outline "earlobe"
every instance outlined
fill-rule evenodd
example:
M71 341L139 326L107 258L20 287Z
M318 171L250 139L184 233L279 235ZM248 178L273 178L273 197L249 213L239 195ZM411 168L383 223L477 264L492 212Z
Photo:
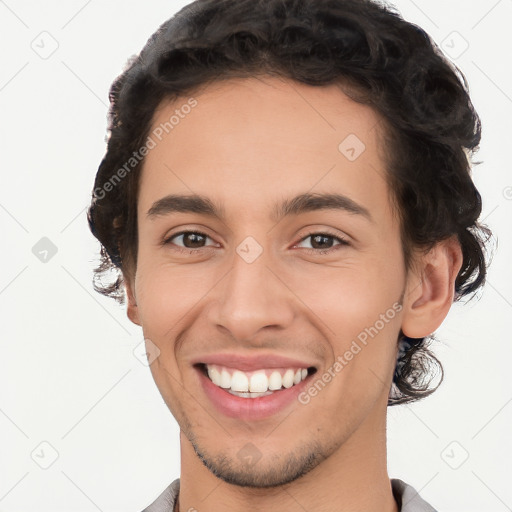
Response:
M404 301L404 310L402 330L406 336L413 338L422 338L431 334L439 327L447 315L453 302L455 289L455 281L462 264L462 251L458 240L455 236L437 243L427 254L421 255L415 271L412 271L408 278L406 295Z
M138 312L138 308L136 298L135 296L133 283L131 279L124 277L124 283L126 292L127 302L127 315L130 320L135 324L140 326L141 325Z

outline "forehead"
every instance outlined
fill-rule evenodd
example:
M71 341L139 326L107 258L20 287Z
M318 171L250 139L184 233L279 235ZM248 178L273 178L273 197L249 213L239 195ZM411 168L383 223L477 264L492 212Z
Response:
M274 77L260 77L230 79L212 84L192 96L163 101L155 113L150 133L155 144L145 159L139 188L139 206L147 211L151 203L167 193L200 194L210 197L219 203L229 202L238 212L251 211L253 215L272 207L280 200L306 192L315 193L340 192L384 216L390 210L381 142L382 120L372 108L352 101L337 85L316 87Z

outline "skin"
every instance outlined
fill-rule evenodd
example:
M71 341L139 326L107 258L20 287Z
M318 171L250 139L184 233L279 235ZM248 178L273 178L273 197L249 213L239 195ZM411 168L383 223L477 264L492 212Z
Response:
M141 177L138 201L138 262L132 279L125 275L129 318L143 328L144 336L161 351L150 367L157 386L180 427L181 479L179 510L246 511L280 510L398 512L386 467L386 421L387 401L397 354L397 341L400 327L407 336L422 337L436 331L448 312L454 296L454 281L463 261L459 244L452 239L441 242L427 254L416 253L414 267L406 273L400 240L399 226L386 183L380 117L369 107L353 102L336 86L313 87L274 77L256 77L215 83L193 96L199 104L147 155ZM253 422L224 416L213 407L199 385L197 373L190 363L196 355L221 352L277 354L313 361L322 376L365 328L370 327L402 297L402 308L307 405L296 402L269 418ZM274 203L304 193L340 192L368 209L373 221L346 211L324 209L287 217L276 223L270 219ZM226 217L222 220L195 213L174 213L151 218L146 214L156 200L170 194L201 194L224 206ZM353 162L338 150L338 146L349 134L356 134L366 148ZM264 250L254 262L248 264L235 250L250 235ZM153 128L166 121L188 98L163 102L153 118ZM163 246L162 241L185 230L202 232L209 236L199 244L179 235ZM236 455L249 442L261 456L253 465ZM308 233L326 233L346 239L348 246L331 237L320 249Z

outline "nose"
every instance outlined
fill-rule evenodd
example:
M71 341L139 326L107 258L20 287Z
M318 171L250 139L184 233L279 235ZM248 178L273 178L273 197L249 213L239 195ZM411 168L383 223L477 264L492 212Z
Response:
M209 310L210 321L215 323L218 329L229 332L232 337L239 341L245 341L252 340L261 331L265 329L283 330L292 323L294 315L294 295L279 274L265 250L254 262L244 257L243 253L234 253L232 267L216 288L215 303Z

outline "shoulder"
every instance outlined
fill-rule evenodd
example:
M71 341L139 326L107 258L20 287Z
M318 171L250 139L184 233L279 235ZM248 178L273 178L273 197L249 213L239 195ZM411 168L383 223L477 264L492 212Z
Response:
M400 479L395 478L391 479L392 490L395 498L400 507L400 512L438 512L433 507L423 500L416 489Z
M149 506L145 508L142 512L172 512L174 507L175 502L179 492L179 482L180 484L179 478L171 483Z

